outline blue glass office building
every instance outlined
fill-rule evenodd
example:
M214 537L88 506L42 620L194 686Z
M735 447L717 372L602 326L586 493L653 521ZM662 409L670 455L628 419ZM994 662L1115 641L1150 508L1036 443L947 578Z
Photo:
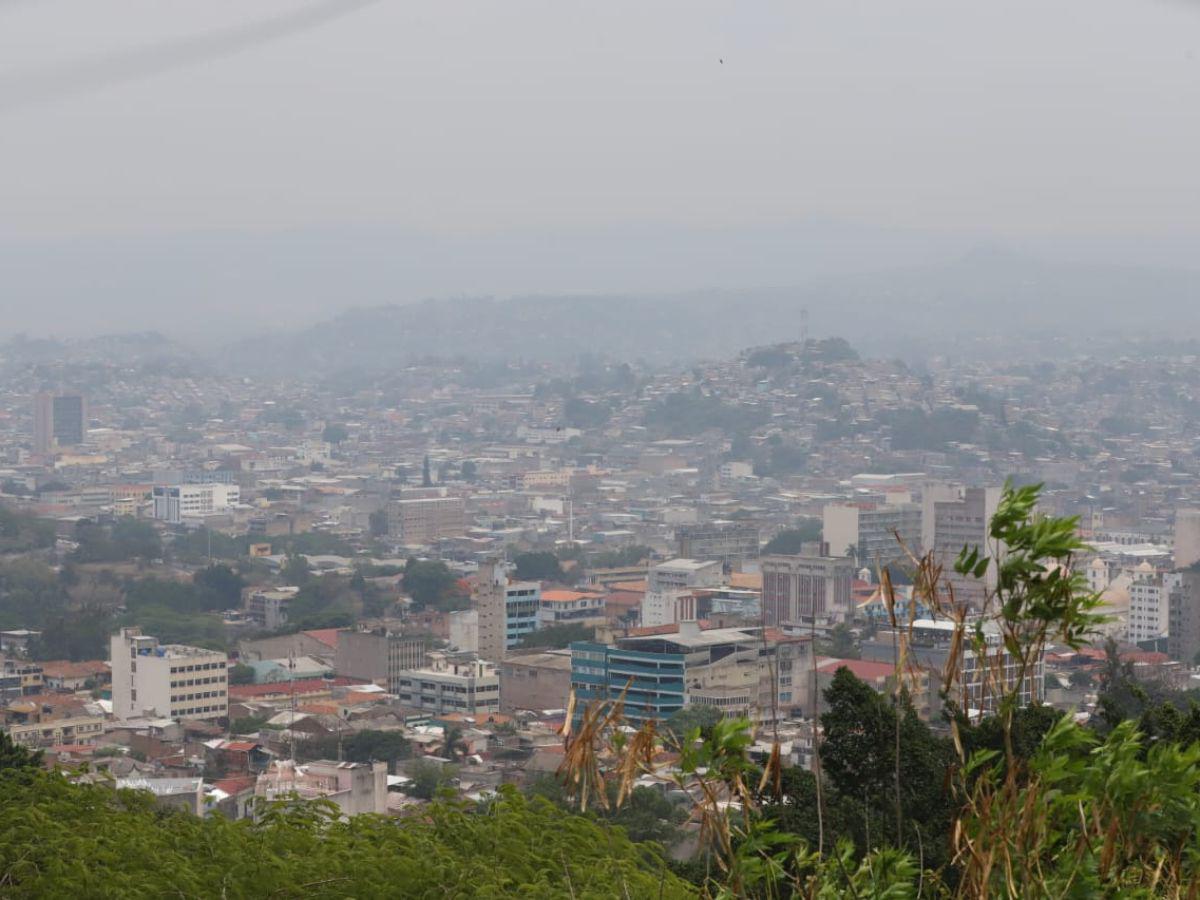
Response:
M657 652L618 648L590 642L571 643L572 659L572 685L576 692L577 716L581 715L584 707L593 700L618 697L625 690L625 716L634 724L650 719L665 719L685 706L684 676L686 667L685 655L681 653Z

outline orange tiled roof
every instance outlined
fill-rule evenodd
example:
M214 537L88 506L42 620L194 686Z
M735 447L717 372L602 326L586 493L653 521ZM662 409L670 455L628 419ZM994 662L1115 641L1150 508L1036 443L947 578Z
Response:
M340 676L329 680L318 678L297 680L293 682L284 681L264 684L232 685L228 689L230 698L234 700L252 699L271 696L287 696L294 692L298 695L307 694L311 695L329 691L334 687L368 683L361 679Z
M751 590L761 590L762 586L762 577L761 573L743 573L735 572L730 574L730 587L733 588Z
M58 678L87 678L99 674L106 674L110 671L106 662L98 660L77 662L63 660L53 660L40 663L44 676Z
M818 657L817 668L823 671L833 672L844 667L861 680L871 682L881 679L885 679L895 674L895 667L891 664L866 660L841 659L824 657Z
M340 629L334 628L328 629L320 629L305 631L304 634L328 646L332 649L336 649L338 645L338 635Z
M645 593L647 589L647 580L636 580L638 581L615 582L609 585L610 590L629 592Z

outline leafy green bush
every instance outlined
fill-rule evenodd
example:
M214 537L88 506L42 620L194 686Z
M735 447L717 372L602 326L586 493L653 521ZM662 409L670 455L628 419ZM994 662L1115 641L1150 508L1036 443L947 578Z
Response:
M318 802L271 807L258 823L161 811L148 794L112 791L108 786L73 785L60 775L25 769L0 772L0 892L7 898L77 897L96 898L156 898L166 896L230 898L540 897L544 898L689 897L695 890L671 874L653 848L635 845L620 831L562 811L543 800L528 801L507 786L481 815L456 804L435 801L419 817L397 821L368 814L340 822L331 804Z

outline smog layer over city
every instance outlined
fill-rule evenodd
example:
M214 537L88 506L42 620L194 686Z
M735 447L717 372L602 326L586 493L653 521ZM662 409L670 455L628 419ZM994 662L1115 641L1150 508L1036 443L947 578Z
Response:
M1200 877L1200 5L1185 0L664 2L265 0L259 2L0 0L0 729L0 897L902 898L1195 896Z

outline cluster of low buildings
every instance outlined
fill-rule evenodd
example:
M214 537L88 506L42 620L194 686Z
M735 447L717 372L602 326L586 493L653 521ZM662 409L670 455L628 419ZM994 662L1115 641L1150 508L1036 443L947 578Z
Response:
M949 654L947 623L903 582L915 559L931 553L957 603L976 610L994 582L955 575L952 563L964 546L992 548L986 531L1006 478L1044 482L1042 510L1075 517L1091 549L1072 563L1111 617L1104 631L1141 670L1178 686L1192 685L1200 648L1200 466L1194 439L1200 378L1192 358L1166 356L1064 360L1051 366L931 359L921 371L896 361L812 354L810 345L788 345L676 369L586 372L515 363L484 377L467 362L427 361L360 381L279 383L129 360L0 361L0 503L53 522L57 541L29 554L60 570L74 551L78 525L138 519L159 531L167 557L176 541L207 533L205 564L224 559L211 538L234 538L253 579L238 608L214 613L229 641L223 651L167 643L130 626L113 636L108 659L97 662L34 660L32 624L10 620L0 636L5 731L57 760L105 760L118 776L195 809L246 812L248 796L335 796L345 812L398 809L406 803L403 766L303 757L304 742L332 746L361 731L395 732L420 757L457 768L464 795L553 770L567 704L621 696L630 720L663 719L687 707L708 707L783 731L799 762L807 759L821 691L842 666L883 692L897 689L897 647L905 646L904 681L921 715L937 722L942 704L935 672L954 660L963 707L983 714L993 709L979 660ZM359 575L388 602L348 627L297 630L290 613L302 591L285 573L299 555L316 577ZM1027 677L1026 696L1086 712L1095 699L1096 654L1052 648ZM470 601L443 607L415 605L402 580L409 559L444 563ZM187 580L199 563L141 559L139 571ZM553 556L560 571L534 578L516 565L524 555ZM854 652L833 656L833 635L850 635ZM894 576L895 597L883 597L883 570ZM297 552L299 536L331 552ZM259 724L249 735L230 733L231 722ZM539 647L546 633L569 636Z

